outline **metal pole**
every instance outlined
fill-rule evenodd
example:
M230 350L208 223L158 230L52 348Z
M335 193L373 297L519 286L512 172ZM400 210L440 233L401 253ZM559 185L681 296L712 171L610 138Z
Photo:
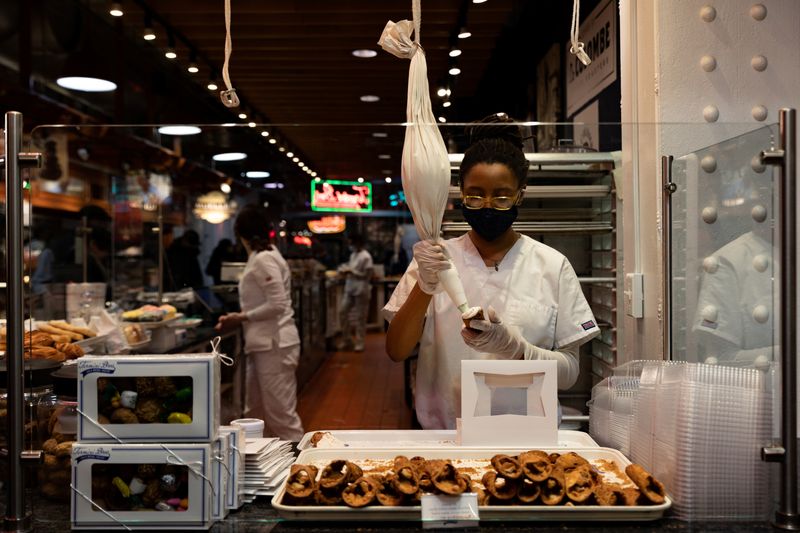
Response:
M797 466L797 427L796 416L797 394L796 360L797 340L796 326L797 322L797 259L796 226L797 220L795 208L797 190L796 183L797 160L796 151L796 109L780 109L780 149L761 152L761 158L764 163L780 166L779 186L781 230L780 246L781 268L780 279L781 297L781 324L780 328L782 396L781 429L782 449L765 450L766 460L778 460L782 464L779 501L773 525L779 528L791 530L800 530L800 517L798 513Z
M26 512L25 506L22 456L24 429L23 395L24 391L23 322L24 315L23 300L23 184L21 174L20 152L23 129L22 114L17 112L8 112L5 116L5 173L6 193L7 307L6 311L7 323L6 357L8 372L7 390L8 394L7 436L9 473L7 483L7 504L3 527L7 531L17 531L30 529L30 514Z
M88 274L89 240L88 236L89 234L88 220L86 216L82 217L80 232L81 236L82 270L82 280L85 285L88 281ZM87 290L84 286L83 290Z
M158 227L157 235L158 253L158 298L157 305L162 305L163 301L164 283L163 285L164 269L164 255L163 218L162 203L160 200L158 203L157 219Z
M664 278L663 295L664 308L663 317L664 330L663 335L663 359L672 360L672 317L671 313L672 309L672 292L671 233L672 226L671 209L671 196L677 189L676 184L672 182L672 170L673 156L662 156L662 232L663 236L662 257Z

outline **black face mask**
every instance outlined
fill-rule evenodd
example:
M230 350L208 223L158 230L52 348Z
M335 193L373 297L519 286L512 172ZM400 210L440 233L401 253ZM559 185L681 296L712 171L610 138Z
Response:
M462 205L462 212L466 221L479 236L488 241L493 241L499 237L509 229L518 216L518 210L516 205L507 210L499 210L491 208L473 209L468 209Z

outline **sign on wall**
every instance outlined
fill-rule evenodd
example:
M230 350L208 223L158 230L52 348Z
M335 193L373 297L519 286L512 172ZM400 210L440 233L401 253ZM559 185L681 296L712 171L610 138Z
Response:
M573 123L574 127L573 132L574 143L592 149L599 150L599 102L595 101L573 117Z
M330 216L324 216L317 220L308 220L307 225L310 231L317 234L331 234L343 232L346 227L346 220L344 216L336 215L332 215Z
M592 60L589 66L584 66L575 55L569 53L570 41L566 45L567 69L566 78L567 116L571 116L585 104L617 79L617 19L616 1L607 0L596 7L580 26L580 39L584 44L584 48Z
M372 212L372 188L370 183L331 180L311 181L311 208L315 211L356 212Z

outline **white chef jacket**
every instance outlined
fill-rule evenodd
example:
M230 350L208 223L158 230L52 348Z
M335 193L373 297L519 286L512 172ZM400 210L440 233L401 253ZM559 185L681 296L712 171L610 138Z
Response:
M773 248L770 243L752 232L747 232L718 250L708 258L717 269L705 272L702 278L694 322L694 330L701 334L723 339L742 351L763 348L764 355L771 356L774 343L774 304L775 298L773 282ZM759 323L756 317L765 321Z
M271 350L275 346L283 348L300 344L297 328L294 321L291 294L291 275L289 266L276 248L250 254L238 287L241 308L248 318L243 324L246 353Z
M370 276L374 265L371 255L366 250L362 249L351 253L347 266L350 268L351 274L346 277L344 292L353 295L358 295L368 293L370 288Z
M503 322L517 327L527 341L543 349L552 350L569 345L580 345L600 333L573 268L561 253L524 235L519 238L499 264L498 269L487 267L468 235L463 235L444 243L461 278L470 306L494 307ZM420 343L415 396L417 416L423 428L455 428L455 418L460 416L460 399L461 359L494 359L491 354L478 352L466 345L460 334L463 324L460 313L445 292L433 296L428 309ZM413 260L383 310L385 318L390 321L406 300L416 283L418 267Z

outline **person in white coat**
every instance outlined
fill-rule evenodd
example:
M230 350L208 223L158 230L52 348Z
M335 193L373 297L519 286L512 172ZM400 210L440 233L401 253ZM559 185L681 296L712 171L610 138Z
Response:
M345 276L345 282L343 298L340 305L340 315L343 321L342 334L343 338L341 348L346 349L352 348L356 351L363 351L368 311L371 297L371 280L374 266L372 257L364 247L365 243L362 235L354 232L350 234L348 239L351 252L348 262L338 268L339 273Z
M245 351L247 355L246 416L263 419L265 423L265 433L287 440L297 442L303 437L303 427L296 410L297 398L297 384L295 372L300 358L300 340L294 317L291 296L291 273L287 263L275 246L268 241L269 221L264 210L254 206L247 206L238 214L234 228L248 255L248 260L239 284L240 312L226 314L219 319L216 329L225 330L241 325L244 331Z
M460 237L435 244L422 240L414 246L414 258L384 309L384 315L390 323L386 339L386 351L393 361L405 361L419 342L415 400L417 418L424 429L453 429L460 414L460 364L463 359L540 359L557 361L559 389L567 389L577 381L579 370L577 354L580 346L600 332L572 266L561 253L513 230L511 226L517 216L517 206L522 202L529 165L522 150L522 140L518 126L497 123L510 121L506 115L493 115L469 129L471 146L466 150L460 169L460 184L463 214L472 229ZM460 275L469 304L482 307L484 319L478 320L472 315L462 315L444 292L438 280L438 272L451 267L442 248L447 251ZM464 319L469 320L470 328L464 326Z

